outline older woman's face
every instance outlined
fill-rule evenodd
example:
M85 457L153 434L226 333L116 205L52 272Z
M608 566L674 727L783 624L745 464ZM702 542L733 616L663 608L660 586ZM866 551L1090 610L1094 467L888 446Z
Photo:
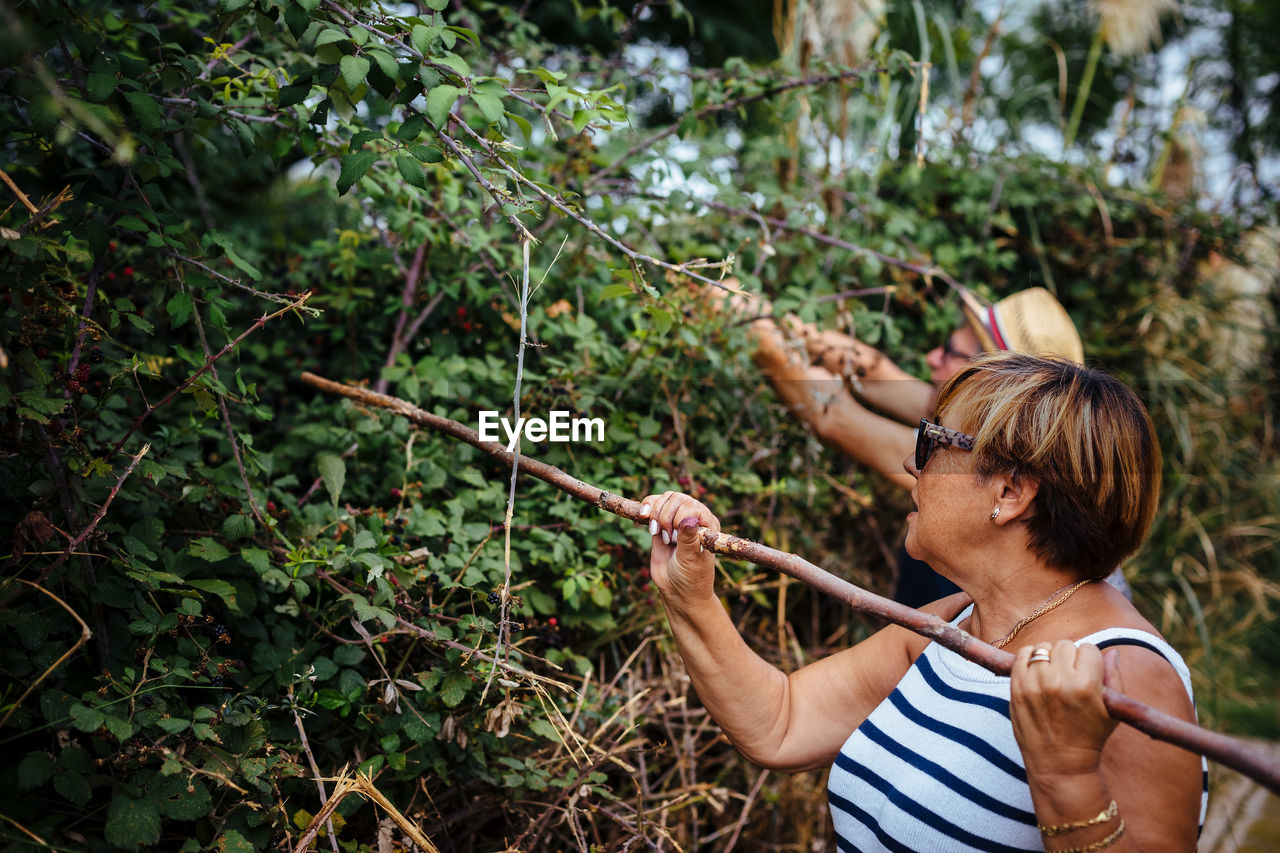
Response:
M954 447L940 446L934 450L923 471L915 469L913 455L904 460L904 469L917 479L911 495L917 509L907 515L906 550L912 557L926 561L942 572L949 559L972 548L981 548L987 528L981 523L990 515L993 498L976 472L973 453ZM972 434L971 425L948 423L944 412L939 420L943 425Z
M928 352L926 356L926 362L931 369L930 380L938 389L970 361L982 352L982 347L976 335L968 324L963 324L953 331L945 343Z

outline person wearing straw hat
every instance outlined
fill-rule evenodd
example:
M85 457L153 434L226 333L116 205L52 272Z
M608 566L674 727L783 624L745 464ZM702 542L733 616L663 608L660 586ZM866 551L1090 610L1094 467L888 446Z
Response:
M827 767L830 811L839 850L1097 853L1144 850L1193 852L1207 801L1207 766L1199 756L1115 723L1103 700L1104 684L1186 723L1196 720L1189 672L1180 656L1120 592L1100 580L1142 543L1160 505L1161 453L1151 419L1135 393L1107 373L1061 360L1001 351L970 361L945 384L901 466L912 482L913 511L906 516L908 552L934 566L963 590L923 608L973 637L1016 654L1009 677L993 674L941 644L892 624L855 645L786 674L745 643L716 591L715 554L702 548L697 528L721 529L711 509L689 495L669 491L640 499L651 539L650 569L693 690L730 742L754 764L787 773Z
M917 423L932 414L939 387L980 354L1007 351L1064 358L1079 365L1085 361L1081 339L1068 313L1051 293L1040 287L1027 288L991 304L966 287L958 290L965 320L938 346L926 353L930 382L912 377L879 351L841 332L823 331L790 315L780 324L767 316L751 321L749 328L756 345L754 358L792 411L811 426L819 439L909 490L914 482L902 469L901 460L915 444ZM894 599L916 607L956 591L956 586L900 549ZM727 291L706 292L718 304L729 292L734 310L768 314L768 305L749 301L730 278ZM1118 568L1108 580L1128 595L1129 591Z

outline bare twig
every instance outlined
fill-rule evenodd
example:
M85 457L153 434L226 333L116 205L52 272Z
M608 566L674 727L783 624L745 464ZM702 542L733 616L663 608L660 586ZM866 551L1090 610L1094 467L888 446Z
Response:
M770 98L793 89L818 86L857 78L869 73L886 72L885 68L872 65L866 65L838 72L811 76L782 82L764 91L723 102L709 104L693 113L695 119L700 120L719 112L732 111L754 102ZM641 140L603 169L592 174L585 183L589 187L614 173L633 157L662 140L674 134L688 118L687 113L665 128Z
M749 540L699 527L697 531L702 546L710 551L772 569L803 582L859 611L898 624L926 637L997 674L1008 676L1015 656L990 645L934 615L917 610L862 589L793 554L783 552ZM1246 775L1280 794L1280 766L1243 741L1204 729L1147 706L1108 687L1104 689L1104 703L1113 718L1129 724L1155 738L1207 756ZM310 373L302 373L303 381L327 392L339 394L368 405L384 408L424 426L462 440L509 466L513 455L497 442L482 441L476 432L457 422L424 411L403 400L336 383ZM641 503L599 489L539 460L525 458L522 465L525 472L585 502L639 524L649 522L641 513Z
M79 624L81 628L81 634L76 643L44 671L19 697L0 721L0 729L5 724L21 705L24 700L55 670L70 657L92 637L92 632L82 618L64 601L55 594L33 582L21 579L16 579L21 583L25 584L50 597L71 615Z
M701 262L676 265L634 250L603 229L592 220L575 211L558 196L552 194L509 164L491 147L490 143L466 125L461 125L477 144L492 158L494 162L514 180L532 190L545 201L567 216L576 221L597 237L624 254L633 264L646 263L714 286L724 288L720 281L703 276L693 270L712 266L725 267L725 262L711 263Z
M266 525L260 511L244 465L239 442L232 424L225 395L219 394L217 400L220 412L231 447L234 459L247 496L252 514L259 524ZM192 316L203 351L207 359L213 357L211 352L200 315L199 307L192 298ZM184 291L189 291L180 268L175 264L175 272ZM215 381L221 383L216 366L211 366L210 371Z
M332 799L328 796L324 780L313 753L300 715L295 707L292 712L304 751L308 759L319 792L321 807L304 837L296 849L304 851L310 840L314 836L321 821L325 821L328 835L334 853L339 853L331 815L342 797L336 794ZM291 685L289 693L292 699L293 691Z
M960 283L945 271L936 266L926 266L905 261L875 250L840 239L806 227L794 225L785 220L761 215L759 212L733 206L713 200L700 200L699 203L732 215L740 216L764 221L777 228L806 236L821 243L875 259L887 265L913 272L925 278L936 277L943 281L953 288L961 288Z

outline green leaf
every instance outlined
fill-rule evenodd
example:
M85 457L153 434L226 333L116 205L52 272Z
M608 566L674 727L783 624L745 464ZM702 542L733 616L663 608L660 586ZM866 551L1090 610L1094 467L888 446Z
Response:
M116 77L112 74L92 72L86 75L85 95L91 101L100 103L107 100L114 91L116 86Z
M378 139L382 138L382 134L380 130L367 129L360 131L353 135L349 143L349 150L354 151L358 150L368 142L374 139Z
M399 66L395 58L389 52L378 49L371 49L366 53L375 61L382 72L392 81L397 81L399 74Z
M454 104L463 91L457 87L449 85L441 85L432 89L427 96L427 114L433 125L442 132L449 114Z
M212 800L207 787L200 779L188 780L188 774L183 773L161 778L153 784L149 793L149 798L156 802L164 816L172 819L184 821L194 821L206 816L212 808Z
M270 552L259 548L244 548L241 553L241 557L256 571L260 574L267 572L271 567L270 556Z
M79 772L60 770L53 776L53 786L55 791L77 806L84 806L92 797L92 791L84 777L83 773Z
M348 90L354 92L365 80L368 74L370 66L370 61L362 56L347 55L342 58L340 64L340 71Z
M176 328L187 322L191 317L193 310L193 300L187 292L178 292L167 302L166 309L171 321L171 327Z
M149 799L135 799L118 794L109 806L105 827L105 839L114 846L132 850L142 845L154 845L159 841L161 830L161 818L159 809L156 803Z
M252 535L254 527L253 521L249 516L241 514L227 516L222 525L222 533L228 540L235 541Z
M345 482L346 470L345 462L340 456L330 453L320 454L316 461L320 475L329 494L333 505L336 507Z
M424 122L422 116L415 113L407 118L405 120L397 131L395 135L398 140L406 142L412 141L418 137L424 128Z
M473 30L459 26L448 26L447 30L468 39L473 43L475 47L479 48L480 44L478 36Z
M238 830L229 829L217 840L217 847L218 853L255 853L257 847Z
M84 732L94 732L103 725L104 715L98 710L78 703L70 708L70 719L77 729Z
M310 16L307 10L296 4L290 4L285 9L283 16L284 22L295 39L300 39L310 23Z
M426 5L434 11L441 12L447 8L448 4L448 0L426 0Z
M344 31L333 28L326 28L317 35L314 46L317 49L326 45L334 43L348 40L348 36Z
M128 721L120 717L104 716L104 724L107 729L116 740L122 743L132 736L135 729L133 725Z
M210 562L217 562L226 559L230 556L228 549L223 545L210 537L199 537L187 546L187 553Z
M472 684L471 676L465 672L455 671L446 675L441 685L439 694L443 703L448 707L455 707L462 701Z
M56 769L56 765L53 758L47 753L43 751L35 751L27 754L17 767L19 789L27 790L38 787L51 778Z
M144 131L153 132L161 129L164 122L163 111L153 98L142 92L128 92L124 95Z
M435 147L418 145L420 146L413 146L410 150L414 157L422 162L431 163L436 163L441 162L444 158L442 152Z
M247 274L253 279L257 280L262 278L261 272L241 256L236 249L234 244L227 236L215 231L211 231L206 233L206 239L222 248L233 264Z
M417 25L412 28L411 35L411 41L415 49L426 57L431 51L431 47L432 43L439 33L439 28L422 25Z
M161 729L170 734L177 734L183 732L191 725L191 721L186 719L167 717L169 718L162 718L156 723Z
M631 285L623 283L615 283L604 286L599 292L598 299L601 301L626 296L632 295L634 291Z
M507 112L506 116L512 120L519 128L524 136L526 143L532 139L532 126L528 119L523 116L516 113Z
M425 189L427 185L425 172L419 162L413 157L404 154L396 156L396 163L402 177L406 182L414 186Z
M477 104L485 118L491 125L500 123L504 114L502 100L494 95L485 93L477 93L472 96L472 100Z
M342 157L340 173L337 183L338 195L345 195L356 182L365 175L376 160L376 153L369 151L358 151Z
M472 73L470 66L464 59L456 54L450 52L442 55L437 60L439 63L448 67L462 77L470 77Z
M295 105L304 101L309 94L312 86L311 81L307 80L306 82L292 84L280 88L278 95L278 106L283 109Z
M238 610L236 588L226 581L217 579L196 579L187 581L188 585L200 591L219 595L230 609Z

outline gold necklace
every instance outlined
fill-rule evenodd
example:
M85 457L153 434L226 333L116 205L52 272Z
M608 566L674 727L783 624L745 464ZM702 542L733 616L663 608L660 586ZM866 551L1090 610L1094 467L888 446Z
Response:
M995 648L1004 648L1018 633L1026 625L1061 605L1083 586L1097 579L1089 578L1063 588L1055 592L1038 608L1032 613L1021 620L1003 637L992 644ZM1065 594L1058 597L1065 589Z

